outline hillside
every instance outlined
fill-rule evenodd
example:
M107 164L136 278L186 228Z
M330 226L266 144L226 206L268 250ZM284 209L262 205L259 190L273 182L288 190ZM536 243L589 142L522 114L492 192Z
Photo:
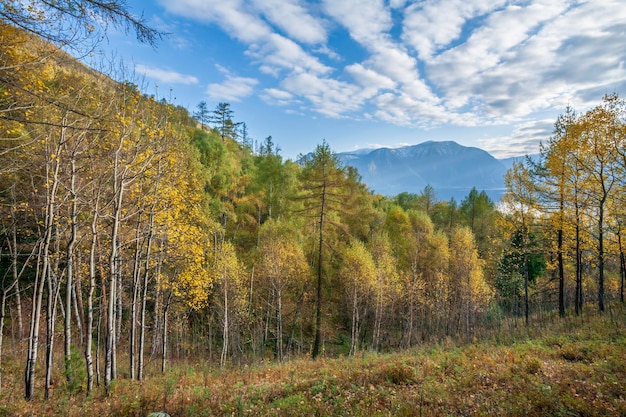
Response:
M152 375L145 383L123 380L114 386L109 397L101 390L86 398L82 393L71 395L66 401L44 402L6 399L12 387L10 380L1 395L0 415L56 415L81 416L86 414L104 416L145 416L157 410L164 410L172 416L210 415L267 416L349 415L354 416L493 416L535 416L558 415L617 416L626 414L626 399L623 388L626 383L626 344L624 311L617 310L611 320L608 316L573 318L544 326L519 327L512 321L504 321L500 330L484 341L464 346L427 345L408 351L391 354L364 353L356 357L318 360L293 360L285 364L263 365L227 370L218 370L203 363L177 366L165 375Z
M624 129L626 103L613 96L572 122L571 133L550 142L547 173L537 178L520 166L510 184L554 198L558 180L562 205L536 206L529 217L527 193L515 194L503 213L484 193L474 192L458 204L417 195L386 198L371 193L354 170L345 168L324 140L301 164L282 158L270 135L255 149L232 128L239 125L229 104L221 103L205 118L143 92L132 78L119 82L67 60L67 55L7 25L0 27L0 179L0 275L0 328L0 415L138 415L163 407L174 415L257 415L410 414L421 404L423 413L444 414L596 414L621 412L623 398L612 390L623 385L623 326L613 318L624 295L624 232L622 199L626 184L620 176L608 188L594 162L602 149L602 169L624 173L626 161L606 129ZM382 185L417 192L430 183L444 200L446 192L457 192L460 201L470 187L498 191L504 166L486 152L449 142L427 144L348 156ZM544 332L533 321L559 316L563 326ZM577 385L575 399L561 383L571 377L577 381L594 380L596 385ZM440 348L472 343L479 346L441 352ZM596 325L588 320L596 307L601 317ZM586 321L568 322L567 314L582 315ZM571 223L556 231L555 217ZM575 177L559 168L579 166ZM512 397L511 404L499 404L503 392ZM476 385L486 392L472 400ZM528 353L537 353L536 359L524 365ZM586 335L571 340L579 328ZM561 402L549 401L557 391Z
M504 191L504 177L507 167L487 152L476 147L466 147L452 141L437 142L429 141L417 145L392 149L383 147L369 152L347 153L339 153L340 160L345 164L357 168L367 186L377 193L389 196L397 195L402 192L419 193L427 185L433 186L439 200L449 200L452 196L458 201L462 200L473 187L486 192L494 200L498 201Z

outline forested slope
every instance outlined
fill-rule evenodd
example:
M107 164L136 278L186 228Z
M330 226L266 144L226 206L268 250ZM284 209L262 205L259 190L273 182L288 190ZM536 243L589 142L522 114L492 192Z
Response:
M53 385L89 392L98 383L109 389L115 379L144 379L149 360L165 372L171 362L201 361L217 367L307 356L352 355L366 350L389 351L444 340L471 342L491 333L503 319L525 317L526 323L551 311L579 313L591 308L602 311L623 299L624 255L622 236L624 230L625 104L616 96L607 96L598 107L580 116L568 113L557 121L538 164L515 164L508 174L505 204L499 211L486 194L473 190L461 203L436 201L432 188L387 199L368 191L355 169L343 166L325 141L300 163L283 159L269 136L254 150L239 132L230 104L218 103L210 126L191 117L187 110L143 93L130 77L116 73L117 82L74 61L58 49L4 22L0 26L0 210L2 246L0 269L2 357L25 364L24 396L53 396ZM17 382L22 376L13 374L3 376Z

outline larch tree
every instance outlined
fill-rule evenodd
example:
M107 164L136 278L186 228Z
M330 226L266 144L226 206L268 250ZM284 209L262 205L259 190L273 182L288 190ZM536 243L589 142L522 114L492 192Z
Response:
M19 1L15 0L5 0L0 8L0 16L3 21L52 43L61 46L76 48L87 40L98 41L107 30L110 25L126 31L134 31L139 41L155 46L161 38L163 34L147 25L143 17L138 17L130 11L124 1L72 0L61 2L53 2L42 0Z
M479 192L474 186L467 196L461 203L459 207L459 214L462 219L463 224L469 227L475 238L477 248L482 258L487 258L493 245L492 241L494 233L494 217L496 212L494 203L489 197L485 191Z
M572 196L572 186L569 181L575 173L571 172L576 169L575 152L574 147L576 143L571 136L570 131L577 117L571 108L567 108L564 114L560 115L555 123L553 135L547 145L540 147L543 159L543 164L540 168L540 174L542 181L541 191L546 205L545 209L553 214L550 219L554 225L554 229L556 233L556 240L557 270L559 283L558 294L559 315L564 318L565 314L565 250L566 229L571 219L568 214L569 202Z
M421 324L422 338L435 337L437 334L442 335L442 329L447 336L448 320L446 312L449 310L446 308L449 298L448 274L450 258L456 255L449 252L449 237L440 231L435 231L432 235L428 236L423 254L424 263L422 271L423 287L423 294L422 298L425 304L422 310Z
M435 235L435 228L429 216L423 211L409 210L408 215L410 223L410 228L406 240L410 243L407 254L409 262L407 270L409 279L403 292L405 297L408 297L408 324L406 328L406 347L413 346L414 334L420 327L423 332L426 324L426 318L430 311L439 309L443 302L438 306L430 305L427 299L427 294L436 294L435 289L431 285L439 286L440 270L447 261L447 248L440 253L431 253L431 247L443 246L443 233ZM429 278L437 278L430 283ZM436 271L431 269L434 264ZM439 254L443 258L438 258ZM402 239L401 234L398 238Z
M205 131L205 127L209 124L210 120L210 113L208 109L207 103L205 101L201 101L196 107L196 111L193 113L193 117L201 124L201 130Z
M595 230L598 294L597 292L598 311L605 311L605 265L606 261L605 240L607 221L607 207L614 188L617 184L616 169L616 157L613 146L617 125L616 115L611 109L610 97L605 97L604 103L581 115L572 133L579 135L582 149L582 157L580 163L580 167L588 176L586 191L594 208L593 216L596 226Z
M612 135L613 149L617 158L616 162L615 171L618 182L615 194L614 205L615 209L613 218L616 224L617 243L619 254L620 274L620 301L624 304L624 298L626 275L626 245L624 241L626 232L626 209L625 201L623 197L626 193L626 100L620 98L615 94L605 97L606 104L612 113L614 118L613 133Z
M237 128L240 124L233 121L234 113L229 103L224 102L220 102L208 117L208 122L211 123L220 135L223 143L228 138L236 141L237 135Z
M301 174L302 193L298 198L302 203L307 214L314 219L315 230L317 235L317 259L316 266L317 274L316 297L315 330L315 337L311 356L315 358L319 355L321 347L321 331L322 319L323 275L325 266L324 249L326 242L326 233L330 226L337 228L341 225L333 219L333 215L346 212L350 207L348 188L349 184L345 169L341 165L338 158L331 150L325 140L322 144L318 145L312 155L304 158L304 167Z

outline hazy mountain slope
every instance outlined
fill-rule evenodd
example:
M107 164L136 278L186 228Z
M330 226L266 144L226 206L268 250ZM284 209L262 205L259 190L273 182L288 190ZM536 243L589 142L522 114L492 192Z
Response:
M533 155L521 156L512 157L500 159L498 160L505 166L507 170L512 167L513 163L516 162L526 163L527 158L530 158L534 163L539 162L540 158L540 154L531 154Z
M453 141L437 142L430 141L416 145L394 149L382 148L368 152L350 153L339 153L338 156L343 163L357 168L365 183L375 192L391 196L403 192L419 193L427 185L433 185L439 200L447 200L453 196L458 201L462 200L473 187L485 191L497 201L504 191L504 175L507 167L487 152L478 148L462 146Z

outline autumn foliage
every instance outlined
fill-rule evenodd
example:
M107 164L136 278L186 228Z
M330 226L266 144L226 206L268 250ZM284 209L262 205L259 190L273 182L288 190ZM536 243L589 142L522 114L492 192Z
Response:
M219 103L212 119L204 109L199 122L184 108L145 92L124 72L106 75L84 66L53 45L0 20L0 308L0 361L11 364L0 381L28 400L59 397L59 386L70 394L91 392L102 386L108 394L136 390L122 414L134 415L160 403L191 413L190 397L213 408L216 377L251 385L257 392L216 390L227 399L220 413L287 410L324 412L328 400L365 411L389 409L394 396L440 410L436 392L424 389L418 399L410 388L423 383L453 379L461 391L464 384L480 384L490 396L445 404L456 413L502 412L495 397L499 386L521 395L518 388L531 385L546 406L574 410L584 407L572 396L568 404L553 404L539 385L567 391L559 381L563 373L589 372L574 366L558 369L556 356L584 364L589 358L568 340L550 354L527 360L522 352L501 348L477 363L466 363L477 348L465 347L463 353L378 360L378 353L442 344L468 344L502 335L503 322L515 330L559 313L613 310L623 299L626 268L623 239L625 234L626 104L616 95L608 95L599 106L581 115L569 113L559 119L538 160L516 163L507 175L507 193L502 202L492 202L483 191L473 190L462 202L438 201L431 186L418 195L380 196L369 191L355 170L341 165L325 141L296 161L284 160L270 136L257 147L241 132L228 103ZM330 371L327 358L357 355L343 369ZM128 381L149 377L165 387L156 393ZM514 384L478 365L484 359L514 379ZM272 361L294 361L284 367L253 368ZM603 409L624 411L617 395ZM533 414L537 409L520 407L503 413ZM232 367L243 369L239 374L214 369ZM278 379L260 373L283 373ZM300 361L310 355L322 361ZM174 363L179 374L167 373ZM219 126L204 125L218 119ZM458 370L470 366L469 375Z

